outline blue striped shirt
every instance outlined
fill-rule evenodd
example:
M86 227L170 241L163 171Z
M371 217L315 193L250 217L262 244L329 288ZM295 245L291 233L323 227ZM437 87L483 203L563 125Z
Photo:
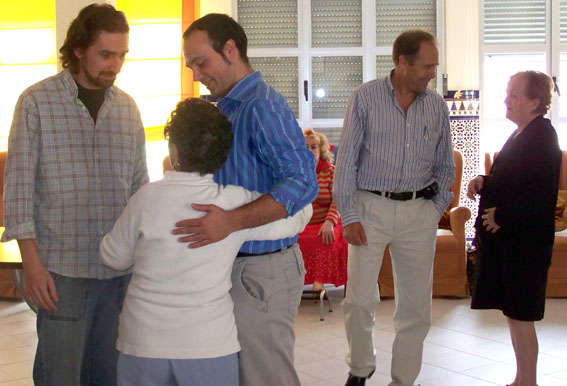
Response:
M349 101L339 148L333 193L344 225L360 221L356 208L356 190L390 191L397 192L421 190L435 181L439 184L439 193L432 199L438 211L442 213L452 200L453 196L449 189L455 178L455 168L450 129L448 110L442 97L431 89L418 95L405 114L395 99L395 93L390 80L390 76L363 84L355 89Z
M306 148L304 137L290 108L284 97L263 81L260 72L256 71L238 82L225 97L219 99L218 106L228 117L232 124L234 137L232 150L222 168L215 175L215 181L220 184L231 184L241 186L246 189L270 194L276 201L284 205L289 215L293 215L316 198L318 191L313 154ZM253 241L245 243L241 248L242 252L258 254L277 250L293 244L297 241L296 237L273 241Z

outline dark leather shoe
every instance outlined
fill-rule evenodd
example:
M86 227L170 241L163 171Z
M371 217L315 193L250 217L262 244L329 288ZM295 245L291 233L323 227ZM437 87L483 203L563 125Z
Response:
M375 370L373 370L369 375L365 377L360 377L352 375L349 371L349 373L348 378L346 382L345 386L364 386L367 379L368 379L373 375Z

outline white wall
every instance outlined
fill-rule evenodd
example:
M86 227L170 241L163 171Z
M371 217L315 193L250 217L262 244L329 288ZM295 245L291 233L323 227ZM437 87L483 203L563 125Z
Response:
M200 0L200 16L203 16L209 13L224 13L232 16L232 0Z
M446 67L445 71L448 75L448 90L471 89L479 90L479 0L445 0L445 19L446 35L445 37Z

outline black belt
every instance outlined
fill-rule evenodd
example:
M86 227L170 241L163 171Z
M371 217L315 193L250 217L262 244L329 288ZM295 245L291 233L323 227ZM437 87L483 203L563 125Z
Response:
M427 199L431 199L436 193L437 183L434 183L421 190L414 192L388 192L374 191L368 190L368 192L393 200L400 201L406 201L423 197L425 197L427 192ZM432 192L432 189L435 185L434 192Z
M281 249L273 251L260 253L256 254L252 253L240 252L238 252L237 257L242 257L259 256L268 255L280 252L280 253L284 253L287 249L289 249L293 247L293 245L287 247L285 247Z

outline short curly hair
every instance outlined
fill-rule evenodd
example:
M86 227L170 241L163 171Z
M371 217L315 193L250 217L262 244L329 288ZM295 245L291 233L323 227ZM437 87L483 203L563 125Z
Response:
M322 133L316 131L312 129L308 128L303 130L304 137L314 139L316 140L319 146L320 156L319 154L320 160L332 163L334 158L333 154L330 150L330 146L327 137Z
M196 98L188 98L178 103L175 110L171 114L164 128L164 136L172 144L176 145L178 152L179 171L188 172L197 172L202 175L214 173L220 169L231 151L233 138L232 126L227 117L213 104L204 100Z

